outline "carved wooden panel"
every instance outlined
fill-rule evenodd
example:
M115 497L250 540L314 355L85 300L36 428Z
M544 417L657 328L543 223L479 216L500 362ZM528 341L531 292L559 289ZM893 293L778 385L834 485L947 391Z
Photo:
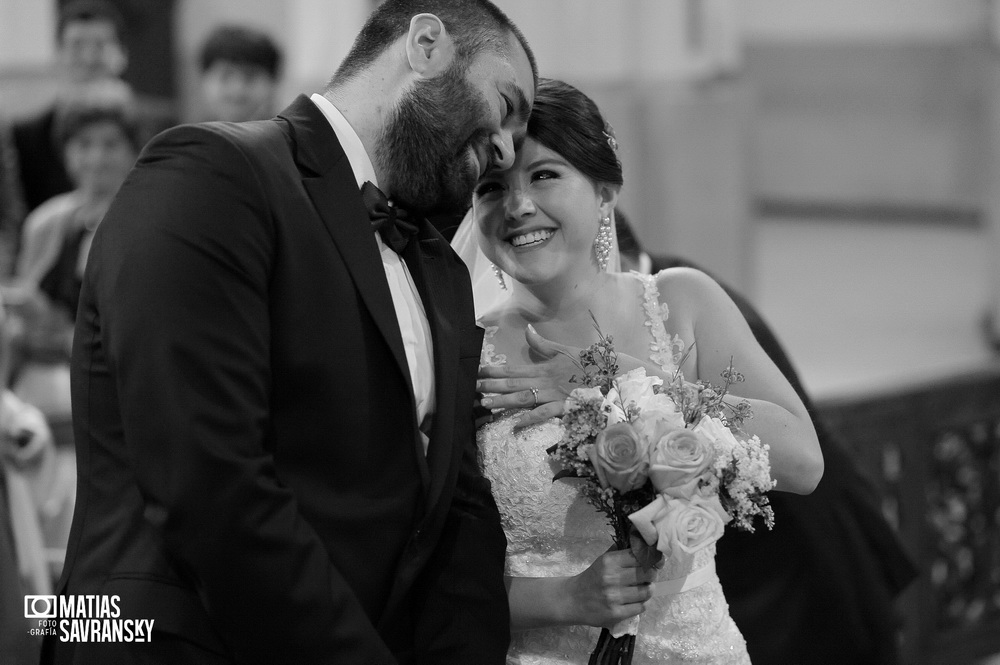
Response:
M848 444L861 467L874 479L882 495L883 510L917 560L921 571L919 580L899 599L900 610L906 621L901 635L905 663L965 663L1000 651L1000 371L989 371L887 393L820 403L820 418Z

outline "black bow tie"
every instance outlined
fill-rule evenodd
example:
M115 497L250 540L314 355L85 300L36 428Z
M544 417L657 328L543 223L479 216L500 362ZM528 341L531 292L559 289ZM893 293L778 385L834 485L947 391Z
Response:
M390 205L386 196L379 188L369 181L362 186L361 193L365 204L368 210L373 230L378 232L384 242L398 254L402 255L411 237L418 231L418 227L407 211Z

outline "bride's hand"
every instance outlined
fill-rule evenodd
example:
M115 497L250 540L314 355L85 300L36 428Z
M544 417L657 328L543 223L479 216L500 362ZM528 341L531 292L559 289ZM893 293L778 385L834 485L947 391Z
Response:
M520 428L562 415L566 398L575 386L568 379L581 373L576 363L581 349L557 343L542 337L529 325L526 330L525 337L532 354L541 357L541 362L529 365L484 366L480 368L477 391L488 394L480 400L482 407L495 410L518 408L529 408L529 412L521 416L515 427Z
M571 623L610 628L618 622L641 613L645 608L644 603L652 597L651 584L654 572L643 568L630 550L610 550L598 558L583 572L567 579L568 606L571 610Z
M520 408L531 409L528 413L521 415L514 428L521 428L563 415L566 399L571 391L581 385L570 381L574 376L580 376L582 371L578 363L582 349L548 340L536 332L533 326L529 325L526 330L525 337L532 354L540 357L542 361L529 365L480 366L477 391L488 394L476 403L485 409L498 410ZM655 374L655 369L643 362L626 354L617 352L619 368L622 373L644 365ZM484 422L477 419L477 427Z

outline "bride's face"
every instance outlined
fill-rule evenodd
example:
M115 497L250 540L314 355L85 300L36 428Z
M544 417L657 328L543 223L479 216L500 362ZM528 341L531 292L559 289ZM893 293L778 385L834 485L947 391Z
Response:
M488 172L477 184L474 197L474 214L482 237L481 246L487 258L516 280L523 283L539 283L577 273L594 272L597 268L593 246L602 216L610 212L605 190L580 172L559 154L529 137L517 153L513 167L505 172Z

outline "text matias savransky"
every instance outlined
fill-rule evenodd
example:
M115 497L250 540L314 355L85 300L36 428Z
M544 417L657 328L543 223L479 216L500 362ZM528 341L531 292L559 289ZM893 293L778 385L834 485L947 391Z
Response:
M120 595L67 595L63 596L25 596L25 618L36 620L38 625L28 630L33 635L53 635L63 642L147 642L152 641L153 619L121 618Z

